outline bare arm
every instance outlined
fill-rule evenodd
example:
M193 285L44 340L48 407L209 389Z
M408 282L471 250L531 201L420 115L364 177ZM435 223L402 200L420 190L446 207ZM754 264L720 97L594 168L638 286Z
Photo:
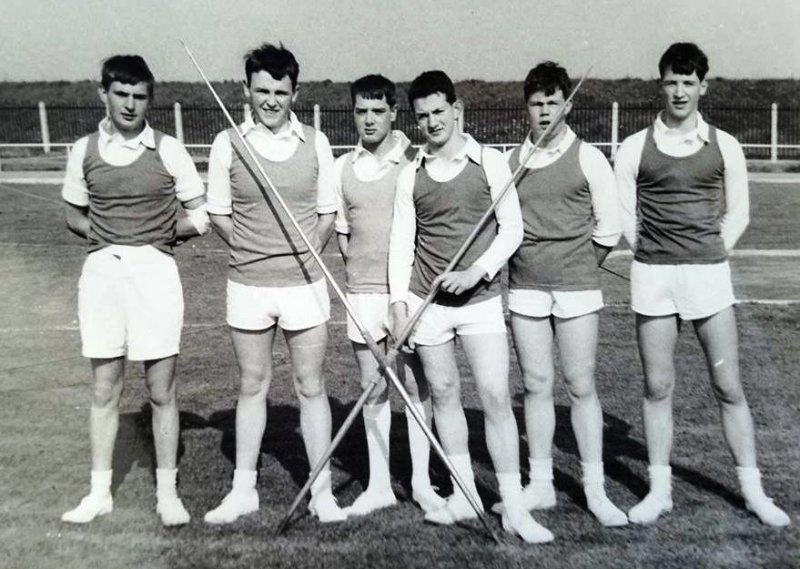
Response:
M66 202L66 223L69 230L74 234L87 240L89 233L89 229L88 206L79 206Z
M332 235L334 227L334 223L336 212L332 212L330 213L324 213L318 214L319 218L317 228L318 252L323 252Z
M349 242L349 234L337 233L337 240L339 248L343 261L347 264L347 257Z
M233 229L231 215L214 214L210 214L211 224L215 231L222 239L229 248L230 248Z
M197 236L205 234L207 230L202 232L198 229L198 225L201 227L207 227L208 221L207 214L204 215L205 209L205 196L199 196L182 203L182 205L189 215L180 216L177 223L176 232L176 240L180 241L184 241ZM204 223L191 220L193 215L196 218L206 218Z

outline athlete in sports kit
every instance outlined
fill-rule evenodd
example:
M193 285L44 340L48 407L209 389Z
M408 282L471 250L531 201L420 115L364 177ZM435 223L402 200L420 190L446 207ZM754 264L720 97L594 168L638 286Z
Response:
M526 391L524 407L528 438L531 481L522 494L528 509L553 507L557 501L553 483L552 447L555 425L553 394L555 370L553 356L554 338L558 341L562 368L571 404L571 417L581 459L584 490L590 510L604 526L618 526L627 524L627 516L609 500L605 493L602 454L603 419L594 381L599 312L603 306L598 267L618 241L620 234L617 196L612 169L600 151L579 139L566 123L571 101L561 117L525 165L517 185L524 226L523 243L509 260L509 304L512 331ZM510 170L517 171L520 162L556 118L571 90L571 82L566 70L554 62L544 62L529 71L524 84L524 96L529 116L532 136L507 154Z
M63 522L86 523L113 510L111 490L113 452L118 429L120 397L123 385L124 360L143 361L151 403L156 458L157 512L165 526L185 524L191 519L176 492L179 423L174 376L183 320L183 294L171 248L178 242L208 232L209 222L205 207L204 186L186 149L174 138L151 128L144 117L153 95L154 78L144 59L135 55L114 55L103 62L99 93L108 113L96 132L77 141L69 157L62 193L67 207L67 224L71 231L89 242L89 253L82 269L79 285L78 308L83 356L91 360L94 382L90 421L92 465L90 493L73 509L62 515Z
M354 150L338 158L335 163L337 206L336 228L341 253L346 265L346 284L348 300L363 324L379 345L385 347L389 332L388 253L396 179L400 171L413 160L415 152L406 136L400 131L391 128L397 113L395 84L382 75L367 75L356 80L351 86L354 119L360 140ZM374 381L379 382L363 409L369 460L369 482L366 490L346 510L349 515L362 515L396 504L389 469L389 441L391 422L391 410L386 382L379 371L378 363L352 319L348 317L347 334L352 343L361 376L362 390ZM412 466L412 498L427 512L441 507L445 501L432 489L429 474L430 443L410 413L406 410L409 444ZM416 355L400 353L400 376L419 413L426 418L430 427L431 409L428 389Z
M209 210L215 230L230 247L229 273L227 289L227 319L240 372L240 388L236 411L236 463L231 490L218 507L206 513L205 521L214 524L229 523L260 508L256 483L256 467L267 416L266 401L272 377L272 352L277 329L282 328L291 357L294 385L300 404L300 423L310 465L318 464L331 440L331 412L322 375L330 307L326 284L318 265L268 188L266 199L260 189L261 183L237 135L230 129L218 134L209 156ZM330 237L336 209L333 173L333 158L327 136L299 121L291 109L297 97L299 67L293 54L282 46L264 44L246 55L244 95L253 112L239 127L269 177L307 236L321 245ZM311 488L310 511L325 523L347 518L332 496L330 469L327 465Z
M725 439L732 453L746 507L765 524L780 526L790 524L789 517L764 494L757 465L753 422L739 377L738 344L730 270L727 257L750 220L746 164L741 146L732 136L706 123L696 108L706 90L707 56L693 43L671 44L658 62L665 108L651 126L627 138L619 149L614 167L622 209L622 232L635 254L631 269L631 305L636 315L636 327L645 380L643 414L649 461L650 492L628 514L633 523L651 523L672 508L670 456L673 430L672 397L675 382L674 353L681 320L691 320L706 357L708 371L720 409Z
M460 378L455 358L454 341L457 335L470 363L485 415L486 442L495 468L503 504L503 528L529 542L545 542L553 539L552 533L537 523L522 505L517 428L511 406L508 378L508 346L501 302L499 271L522 241L522 222L515 188L511 188L454 271L443 274L444 269L512 176L500 152L480 146L471 136L461 134L455 126L463 108L450 79L443 71L428 71L416 77L409 88L408 99L426 143L415 161L404 168L398 177L390 242L389 278L395 334L399 333L439 278L441 290L421 317L411 337L431 388L437 429L445 452L476 502L480 504L468 449L468 430L460 396ZM433 523L451 524L478 516L457 485L444 506L426 514L425 519Z

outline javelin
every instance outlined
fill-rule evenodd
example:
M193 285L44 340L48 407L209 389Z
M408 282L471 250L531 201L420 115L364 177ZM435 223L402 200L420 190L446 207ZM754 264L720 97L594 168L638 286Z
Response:
M542 143L550 134L565 114L565 110L589 75L594 66L593 63L586 71L562 105L551 122L529 150L520 160L519 164L501 191L488 208L440 276L452 271L461 260L501 201L505 196L529 160ZM441 279L437 277L423 302L409 319L400 334L395 338L395 342L388 355L390 362L406 341L425 310L433 300L441 285ZM526 139L531 135L532 129L526 135Z
M181 40L184 49L233 129L251 161L305 244L363 337L368 347L379 363L379 370L389 379L400 394L415 421L417 422L455 481L495 542L501 542L490 526L485 514L448 458L445 452L427 425L392 368L390 362L360 320L328 269L314 246L305 234L289 208L271 181L254 152L203 71L186 43ZM277 528L277 533L281 533L304 497L355 419L356 415L376 386L378 382L373 379L363 392L321 459L314 467L308 479ZM265 199L269 199L264 186L258 185Z

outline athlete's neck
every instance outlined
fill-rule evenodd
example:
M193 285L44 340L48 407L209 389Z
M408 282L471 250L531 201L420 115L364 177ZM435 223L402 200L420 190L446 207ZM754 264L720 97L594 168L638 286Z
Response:
M428 146L427 151L433 156L445 159L452 159L466 144L468 138L459 132L454 131L449 140L441 146L435 147Z
M396 143L396 138L391 130L379 143L365 143L361 141L362 147L378 159L382 158L393 149Z

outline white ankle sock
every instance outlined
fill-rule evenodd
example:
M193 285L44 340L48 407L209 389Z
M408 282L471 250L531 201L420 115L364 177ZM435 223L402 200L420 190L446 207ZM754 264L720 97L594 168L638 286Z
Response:
M467 489L476 501L480 504L480 500L475 483L474 474L469 453L463 453L465 454L447 455L456 472L465 484ZM463 494L457 483L452 479L454 491L452 495L466 501L467 499Z
M112 480L113 470L109 469L109 470L98 471L94 470L91 471L91 488L90 492L93 494L108 494L110 491Z
M752 512L765 524L778 527L788 525L792 522L786 513L773 503L771 499L767 497L763 489L760 472L757 467L738 467L737 465L736 470L740 485L741 490L748 510Z
M156 469L156 473L157 495L168 495L177 494L176 484L177 486L177 469Z
M553 463L552 458L544 459L535 459L529 456L529 476L531 482L552 482L553 478Z
M243 490L252 489L256 487L257 474L257 470L251 470L235 469L233 477L232 488L235 490Z
M428 488L431 484L429 471L430 449L430 443L423 431L414 418L407 407L405 413L407 424L409 448L412 466L412 488ZM415 408L422 417L426 417L427 410L425 403L414 403Z
M391 489L391 480L389 468L389 443L391 423L391 404L387 401L376 405L364 405L363 414L368 449L369 469L369 482L368 487L376 489Z
M582 479L588 507L602 525L609 527L613 527L626 525L628 521L627 516L624 512L614 505L605 493L604 482L604 471L602 462L591 463L581 462L583 476Z

